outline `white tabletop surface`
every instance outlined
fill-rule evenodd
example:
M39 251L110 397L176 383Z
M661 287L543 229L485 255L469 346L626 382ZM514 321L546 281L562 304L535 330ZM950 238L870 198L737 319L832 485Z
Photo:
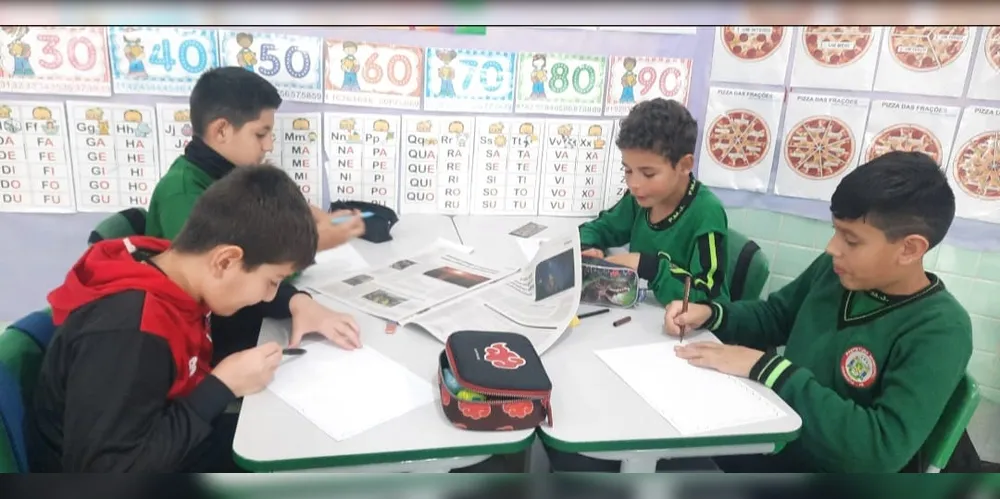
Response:
M554 234L577 230L579 225L592 219L577 217L509 216L454 216L454 222L463 244L475 248L475 254L488 259L514 265L525 263L526 259L517 241L519 237L510 235L510 232L530 222L545 226L547 228L532 237L539 238L550 238Z
M288 470L323 467L360 466L383 463L465 456L479 456L520 451L527 448L535 436L531 430L512 432L473 432L457 429L448 422L439 406L436 380L437 358L444 345L420 329L402 328L392 335L385 334L385 321L360 313L354 313L362 331L362 341L431 382L435 389L435 402L351 438L338 442L330 437L268 390L245 398L243 402L233 447L237 462L253 471ZM438 215L404 215L392 231L394 241L375 245L361 240L350 243L373 265L395 258L409 255L440 237L459 242L450 218ZM282 344L287 344L288 322L266 320L259 341L263 342L275 340ZM322 302L334 310L348 311L344 305L319 297Z

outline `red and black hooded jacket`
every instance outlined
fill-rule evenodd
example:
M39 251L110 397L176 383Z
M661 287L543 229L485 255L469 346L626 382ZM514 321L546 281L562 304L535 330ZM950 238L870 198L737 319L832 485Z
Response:
M149 258L169 248L169 241L145 236L99 242L90 247L68 273L65 282L47 296L58 328L44 358L32 405L26 418L28 455L32 471L47 472L106 471L183 471L186 457L212 432L212 422L235 397L223 383L211 375L212 343L208 322L209 310L167 277Z

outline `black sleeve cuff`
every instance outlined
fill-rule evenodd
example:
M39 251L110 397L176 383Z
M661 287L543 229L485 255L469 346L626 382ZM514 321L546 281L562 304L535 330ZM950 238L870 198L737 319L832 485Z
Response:
M710 307L711 313L708 319L699 328L704 328L714 333L723 327L726 319L724 310L721 304L708 300L697 301L698 304L706 305Z
M196 414L203 420L210 423L218 416L223 413L229 403L236 398L232 391L220 380L212 374L205 377L185 399L187 403Z
M292 316L289 308L290 300L297 294L302 293L311 297L310 294L296 288L292 285L284 282L279 285L278 290L274 299L264 305L264 313L265 317L275 319L286 319Z
M650 282L654 281L658 274L660 260L657 254L653 253L640 253L639 260L637 267L637 273L640 278Z
M769 348L764 354L754 365L751 369L748 377L763 384L777 393L782 386L795 371L797 367L784 357L777 354L776 348Z

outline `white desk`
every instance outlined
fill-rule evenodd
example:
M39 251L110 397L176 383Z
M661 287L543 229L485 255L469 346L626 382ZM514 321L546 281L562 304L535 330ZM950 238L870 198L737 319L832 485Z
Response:
M788 414L779 420L733 428L696 437L683 437L593 353L597 350L655 342L664 338L662 330L663 310L651 297L649 303L630 310L614 310L607 314L582 320L580 325L568 332L541 357L554 387L552 398L554 427L540 426L539 435L546 444L557 450L580 453L595 458L622 461L622 472L654 472L658 459L770 453L797 437L801 424L799 416L772 391L755 382L743 380ZM562 230L577 226L587 219L547 217L455 217L456 226L464 243L505 263L523 263L524 257L510 231L530 221ZM632 322L617 328L610 326L613 321L627 315L632 317ZM531 461L541 461L537 455Z
M534 431L506 432L473 432L460 430L448 423L436 401L354 437L339 442L334 440L269 391L244 398L233 446L236 462L250 471L305 471L319 469L341 472L441 472L478 463L494 454L518 452L527 449L534 439ZM444 346L424 331L407 327L390 336L384 333L385 321L360 313L354 312L362 331L362 342L375 348L436 385L437 357ZM357 241L352 242L371 265L409 255L440 237L459 242L450 218L436 215L404 215L392 231L393 241L381 244ZM288 322L267 320L261 330L259 342L275 340L282 344L287 344ZM326 305L338 310L348 311L344 305L318 297Z

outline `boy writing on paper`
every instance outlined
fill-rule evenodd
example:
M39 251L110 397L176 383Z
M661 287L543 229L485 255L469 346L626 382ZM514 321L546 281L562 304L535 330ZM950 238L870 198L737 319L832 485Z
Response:
M725 240L728 230L727 215L719 199L692 175L693 158L698 132L697 123L686 108L676 101L659 98L637 104L621 122L616 145L620 148L628 192L610 209L602 212L596 219L579 226L583 256L595 257L633 268L645 280L659 302L664 304L683 297L685 277L692 276L691 300L728 300L729 291L725 276L726 259ZM629 244L629 253L607 256L607 249Z
M190 116L193 136L183 155L178 157L155 187L148 211L145 235L158 238L174 239L186 222L197 200L214 183L239 167L258 165L273 148L273 131L276 111L282 102L277 89L261 76L238 67L219 67L201 74L190 96ZM282 283L274 300L248 308L228 317L212 315L212 328L215 333L217 360L230 353L254 346L263 317L286 318L296 309L293 319L303 328L336 338L337 343L348 348L358 345L357 326L351 316L330 311L288 283ZM317 249L322 250L338 246L364 233L364 222L357 214L344 223L332 224L331 218L352 214L346 211L329 214L318 208L310 206L311 219L317 227L319 235ZM303 304L294 307L290 306L294 300Z
M229 355L212 368L213 342L205 315L210 313L225 316L256 303L274 301L283 278L313 263L318 236L305 199L285 172L269 165L238 169L206 189L193 206L187 221L173 241L144 236L98 242L89 248L48 298L58 328L45 354L27 419L26 442L32 472L187 471L235 471L231 458L236 416L222 417L225 407L235 398L258 392L268 385L282 357L282 348L274 342Z
M681 327L712 330L724 344L690 341L677 347L676 354L693 364L756 380L774 390L802 419L801 437L773 456L716 458L717 464L726 471L836 472L898 472L905 469L925 442L966 369L972 350L970 317L938 277L925 271L923 257L944 239L955 214L955 198L945 176L933 159L920 152L891 152L858 167L843 178L832 197L830 207L835 231L825 250L799 277L764 300L721 303L711 300L691 305L685 314L676 300L666 308L665 328L670 335L678 335ZM785 345L784 355L777 355L775 347Z

